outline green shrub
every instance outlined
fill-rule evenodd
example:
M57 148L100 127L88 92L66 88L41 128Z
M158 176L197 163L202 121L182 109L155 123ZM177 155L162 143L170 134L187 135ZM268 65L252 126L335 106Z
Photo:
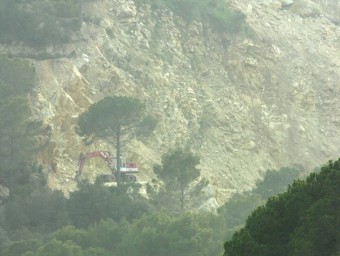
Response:
M229 4L222 0L159 0L155 1L149 0L136 0L135 2L137 6L142 6L140 5L146 4L150 5L154 9L162 9L167 8L173 11L177 15L188 21L195 19L205 21L209 23L218 31L232 33L243 32L247 32L248 28L245 21L245 16L240 12L232 8Z
M315 255L320 256L331 256L336 254L340 245L339 239L340 235L340 224L339 220L340 204L340 159L335 162L330 161L328 165L323 167L320 173L313 173L305 180L297 180L290 186L286 192L275 197L270 197L265 205L258 208L248 217L245 227L235 233L232 239L224 244L225 250L225 255L232 256L246 256L250 255L257 256Z
M0 99L7 99L10 95L14 96L25 95L33 89L36 84L35 77L35 71L33 66L26 61L15 59L11 59L4 55L0 55L0 86L1 92Z
M8 229L13 231L24 227L33 232L38 232L47 233L56 230L62 226L68 224L67 201L61 191L52 191L45 189L41 189L32 193L31 195L24 198L18 196L10 199L10 200L6 205L4 213L6 226Z
M138 137L146 137L150 136L156 127L158 123L158 120L154 117L150 115L148 115L142 120L138 127L136 132Z
M138 195L136 195L137 199L132 199L132 195L127 193L127 190L131 188L133 189L133 185L124 184L123 183L119 189L106 187L99 183L91 184L85 182L80 185L80 189L72 193L68 201L68 212L73 225L77 227L86 227L105 219L112 219L118 222L123 219L132 220L138 218L144 214L150 212L151 209L146 201Z
M9 42L14 40L21 41L35 47L41 47L49 44L64 43L68 41L72 32L80 28L80 23L79 19L80 15L80 6L77 0L70 0L50 1L36 0L28 2L22 1L0 0L0 31L1 29L0 40L3 42Z
M217 30L222 31L226 31L232 33L237 33L238 31L242 31L245 26L245 17L242 13L232 9L229 6L222 2L220 2L215 6L217 7L210 8L207 10L208 14L208 18L211 23Z

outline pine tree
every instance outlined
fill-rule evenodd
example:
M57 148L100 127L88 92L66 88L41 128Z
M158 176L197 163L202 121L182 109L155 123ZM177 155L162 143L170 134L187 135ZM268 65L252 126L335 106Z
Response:
M120 185L120 169L121 149L132 137L137 126L142 120L144 105L138 100L130 97L120 96L113 97L107 97L90 106L88 110L83 113L79 116L76 131L79 135L84 137L86 142L91 142L96 139L114 140L116 150L117 168L117 184Z

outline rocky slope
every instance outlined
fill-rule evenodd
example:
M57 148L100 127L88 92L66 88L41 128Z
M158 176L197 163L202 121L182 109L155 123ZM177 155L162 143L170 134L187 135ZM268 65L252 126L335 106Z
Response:
M202 175L209 183L199 194L200 203L196 206L212 210L227 200L231 193L251 188L267 169L294 166L310 169L338 156L340 152L340 48L339 5L336 0L322 1L279 1L231 0L233 6L245 14L252 33L231 37L226 34L218 33L199 21L193 21L189 25L168 10L153 11L147 6L138 9L133 1L119 0L88 1L84 7L84 23L80 32L71 44L50 46L47 50L49 56L64 56L42 60L32 60L36 67L39 85L31 99L35 115L52 128L48 145L38 158L49 171L49 184L51 188L63 190L66 194L76 188L75 177L79 152L94 150L115 150L107 142L102 141L86 147L74 131L77 116L91 104L108 95L126 95L139 98L145 103L149 112L157 116L160 124L148 140L133 140L124 151L125 155L138 162L140 169L139 179L144 184L154 178L152 166L160 161L162 153L177 145L190 145L194 151L200 154ZM109 173L108 169L100 161L92 160L87 163L83 174L92 180L97 173ZM21 49L21 53L31 54L31 49ZM14 47L11 52L20 51Z

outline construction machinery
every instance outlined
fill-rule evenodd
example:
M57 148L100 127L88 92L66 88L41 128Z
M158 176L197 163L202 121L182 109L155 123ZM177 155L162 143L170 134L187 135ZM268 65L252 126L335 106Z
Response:
M82 173L84 166L85 161L86 159L98 157L104 160L109 168L111 169L117 181L118 175L117 160L107 151L94 151L92 152L80 153L79 158L78 165L78 169L77 173L76 178L79 178ZM120 177L123 182L135 182L136 178L133 174L139 173L138 172L138 168L136 163L134 162L127 162L124 158L120 158L120 162L119 160L120 166L119 170L120 174Z

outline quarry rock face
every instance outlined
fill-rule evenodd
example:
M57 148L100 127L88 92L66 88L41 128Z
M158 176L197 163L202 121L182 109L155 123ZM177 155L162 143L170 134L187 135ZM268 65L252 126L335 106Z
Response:
M31 98L34 115L51 127L51 136L45 149L37 158L49 171L49 187L63 191L67 194L76 189L75 177L79 153L94 150L106 150L114 152L114 146L106 141L98 141L91 145L85 145L74 130L78 115L87 109L90 105L106 96L124 95L138 98L145 103L147 111L157 117L158 125L150 137L142 140L133 139L123 151L124 155L138 163L140 171L136 178L144 185L155 178L152 166L160 161L162 154L178 145L190 145L191 150L201 156L201 176L192 186L202 178L208 181L200 196L193 199L196 208L212 211L227 201L232 193L251 189L267 170L288 166L303 168L308 171L340 155L340 43L339 12L333 11L339 8L338 1L271 1L231 0L232 6L245 14L251 33L232 36L219 32L198 20L193 20L188 24L169 10L153 10L147 5L139 7L132 1L90 1L84 5L84 20L79 38L68 45L56 45L51 51L72 52L63 58L34 61L39 84ZM111 172L98 158L85 163L84 176L92 181L97 174Z

